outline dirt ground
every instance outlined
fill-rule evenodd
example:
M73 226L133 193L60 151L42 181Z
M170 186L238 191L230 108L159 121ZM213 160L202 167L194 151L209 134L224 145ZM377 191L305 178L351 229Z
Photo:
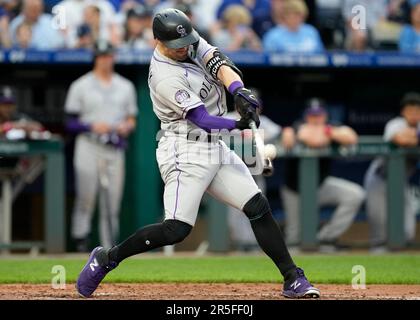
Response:
M165 283L161 284L103 284L96 292L93 299L160 300L190 300L194 299L201 300L271 300L284 299L281 295L281 284L190 284ZM410 299L420 300L420 285L368 285L366 289L355 290L349 285L320 285L316 286L321 290L321 299L375 299ZM21 299L80 299L76 292L73 284L68 284L65 289L54 289L49 285L10 284L12 285L0 285L0 300Z

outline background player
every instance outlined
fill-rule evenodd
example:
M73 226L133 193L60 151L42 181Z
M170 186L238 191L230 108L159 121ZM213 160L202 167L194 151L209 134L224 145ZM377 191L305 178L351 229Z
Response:
M319 290L313 287L306 278L302 269L296 267L285 245L281 231L273 219L268 202L256 185L249 170L239 157L214 135L205 133L218 133L222 130L247 129L251 120L259 123L257 113L258 101L252 93L243 87L240 71L230 60L200 37L185 14L175 9L166 9L155 15L153 22L154 37L158 40L150 65L149 78L149 87L155 113L160 120L164 135L160 140L156 155L162 178L165 184L164 196L165 220L161 223L150 225L140 229L122 243L109 249L98 247L93 250L86 265L81 272L76 284L79 294L88 297L93 293L107 273L114 268L123 260L133 255L182 241L190 232L195 222L202 195L207 192L220 201L242 210L248 217L257 240L262 249L275 263L285 280L283 294L288 297L319 297ZM233 94L236 108L241 115L241 120L221 118L227 110L223 84Z
M95 59L93 71L84 75L71 84L65 104L65 109L69 116L67 127L69 131L78 134L75 145L74 160L76 187L76 198L74 207L71 233L77 244L77 251L88 251L88 241L91 229L91 221L99 189L100 197L100 240L102 245L108 247L114 245L117 238L119 227L119 211L124 183L124 171L126 139L136 126L137 102L135 89L131 82L114 72L114 49L107 41L99 41L95 47Z
M386 251L387 228L386 227L387 214L386 201L386 160L382 157L377 157L371 164L366 174L364 183L367 191L367 201L366 205L369 222L371 253L382 253ZM401 116L392 119L386 124L383 137L384 141L391 142L400 147L414 147L419 144L420 128L420 94L412 92L406 94L401 101ZM408 244L414 240L416 229L417 198L410 185L410 176L415 174L418 157L408 157L406 161L406 184L404 192L404 222L405 238Z
M317 235L321 251L326 252L333 252L339 249L338 242L339 237L351 226L365 198L365 192L361 186L351 181L331 175L331 158L320 158L319 163L320 174L318 192L318 202L319 206L328 205L334 205L335 209L331 218L319 231ZM303 116L303 121L295 124L297 141L312 148L321 148L333 144L348 146L356 144L358 139L357 133L351 128L330 121L327 110L322 100L315 98L310 100ZM285 183L281 190L286 220L286 241L289 247L300 245L300 224L298 182L298 166L296 160L286 159L285 164Z

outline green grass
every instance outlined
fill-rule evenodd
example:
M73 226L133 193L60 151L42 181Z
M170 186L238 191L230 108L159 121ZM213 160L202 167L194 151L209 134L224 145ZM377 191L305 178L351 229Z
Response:
M157 258L131 259L126 260L114 271L107 276L107 282L280 282L281 278L277 270L269 259L265 257L227 257L179 258ZM350 255L346 256L326 256L311 255L295 257L297 264L305 269L306 274L313 283L325 283L346 284L350 283L353 277L352 270L353 265L363 265L366 270L366 279L368 284L420 284L420 255L397 255L375 256ZM69 259L0 259L0 283L50 283L53 276L51 270L54 265L63 265L66 270L66 276L67 282L74 282L81 268L85 264L84 260L67 258Z

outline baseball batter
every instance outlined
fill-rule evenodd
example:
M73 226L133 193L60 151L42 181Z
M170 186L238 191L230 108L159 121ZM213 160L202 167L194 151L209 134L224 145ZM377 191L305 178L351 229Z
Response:
M111 248L98 247L93 250L87 263L80 273L76 286L80 296L90 297L107 273L116 267L123 260L133 255L182 241L190 232L195 223L201 198L206 191L217 199L242 211L249 219L256 238L261 248L273 261L284 278L284 286L283 295L294 298L303 297L319 298L320 292L309 283L302 270L295 265L286 247L281 231L273 218L268 202L255 183L247 167L238 156L216 137L219 132L236 129L243 130L248 128L251 120L259 123L257 109L260 104L250 90L244 88L241 71L225 55L202 39L192 27L191 22L185 14L175 9L165 9L155 15L153 21L153 30L157 45L150 63L149 80L150 93L155 113L160 120L163 133L157 149L156 155L162 178L165 184L164 196L165 218L163 222L147 226L138 230L131 236L120 244ZM238 120L229 119L222 117L227 111L226 104L225 87L233 96L236 109L242 117Z

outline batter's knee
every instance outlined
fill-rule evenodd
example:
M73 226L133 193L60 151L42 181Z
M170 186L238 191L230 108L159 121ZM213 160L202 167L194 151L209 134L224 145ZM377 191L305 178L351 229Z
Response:
M167 241L168 245L171 245L182 241L188 236L192 229L192 226L184 222L177 220L168 219L163 222L163 230L165 238Z
M259 193L254 196L247 202L243 208L243 211L249 219L250 221L259 219L265 215L266 214L271 212L270 207L267 198L261 193Z

